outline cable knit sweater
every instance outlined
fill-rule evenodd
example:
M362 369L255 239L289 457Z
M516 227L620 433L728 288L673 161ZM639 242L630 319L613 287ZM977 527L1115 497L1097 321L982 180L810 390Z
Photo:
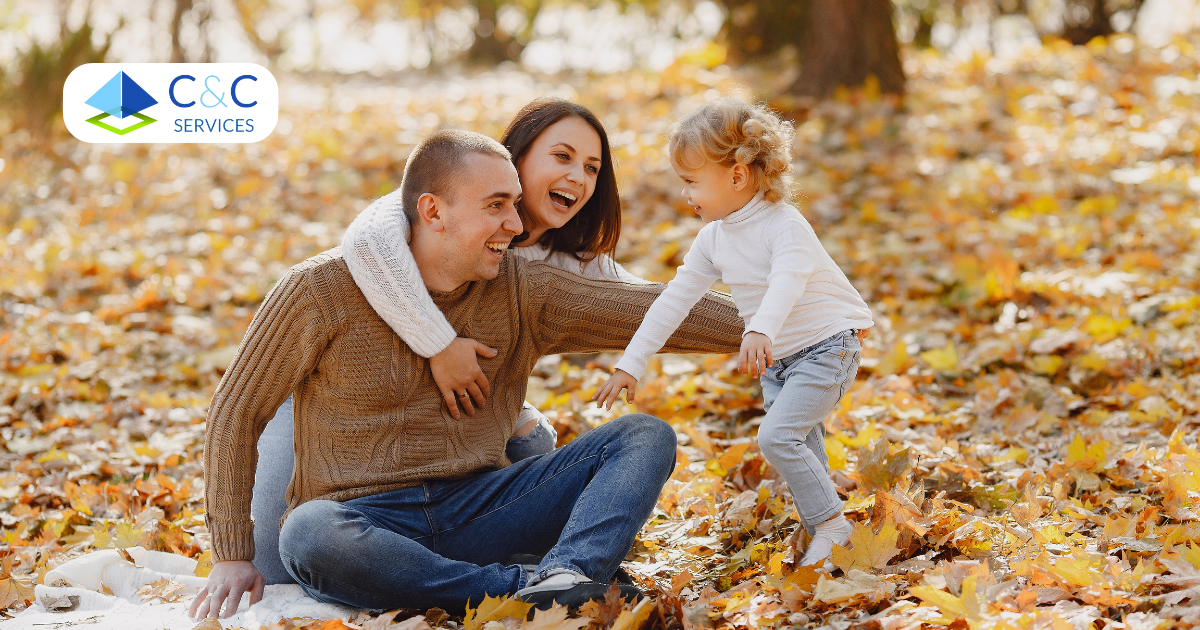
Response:
M460 478L507 466L504 450L522 406L529 374L540 355L613 350L625 347L663 284L639 285L581 277L548 264L505 256L496 279L468 283L449 293L431 292L431 302L444 314L453 329L499 350L497 357L478 359L493 393L474 417L456 422L447 411L426 360L403 343L374 310L353 280L338 247L292 267L264 299L210 404L205 449L205 500L214 560L253 559L254 553L250 501L257 458L256 441L278 406L294 391L295 467L287 495L289 510L312 499L348 500L431 481ZM714 292L702 300L665 347L672 352L735 352L739 346L743 326L729 297Z
M410 237L410 226L402 209L400 192L397 190L377 200L355 218L345 233L342 243L343 256L356 284L382 319L420 356L428 358L444 350L457 336L453 327L431 299L407 244ZM543 261L563 269L592 278L617 280L636 284L648 282L627 271L609 256L599 255L584 263L566 252L556 252L543 245L534 245L509 248L509 255L532 261Z

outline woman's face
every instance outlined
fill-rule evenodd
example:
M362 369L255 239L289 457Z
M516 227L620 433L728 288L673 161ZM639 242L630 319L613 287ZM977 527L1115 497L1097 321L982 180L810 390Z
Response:
M522 206L531 225L524 226L527 231L538 236L546 230L562 227L583 207L593 194L601 164L601 141L598 133L583 119L570 115L546 128L534 141L525 155L520 158L517 168L522 188Z

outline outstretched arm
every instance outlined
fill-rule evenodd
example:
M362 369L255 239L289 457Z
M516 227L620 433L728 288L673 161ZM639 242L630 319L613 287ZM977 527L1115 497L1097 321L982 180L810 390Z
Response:
M469 339L457 338L456 332L429 295L408 244L410 227L401 205L399 190L377 200L355 218L345 233L342 244L343 256L355 282L375 311L414 352L429 359L433 376L453 418L460 418L459 404L471 416L476 406L483 406L490 391L488 381L479 367L476 355L494 356L497 351Z
M660 284L631 285L626 283L585 278L543 263L529 263L521 270L523 325L528 326L539 355L576 352L593 352L624 349L634 335L651 305L665 287ZM663 346L663 351L679 353L733 353L739 350L743 325L731 298L723 294L710 291L694 306Z

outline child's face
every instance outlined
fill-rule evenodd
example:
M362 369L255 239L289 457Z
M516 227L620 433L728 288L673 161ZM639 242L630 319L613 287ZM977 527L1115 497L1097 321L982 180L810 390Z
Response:
M682 195L706 223L719 220L738 210L751 200L756 192L749 187L749 169L743 164L727 166L706 159L699 169L688 169L679 164L673 164L674 170L684 183Z

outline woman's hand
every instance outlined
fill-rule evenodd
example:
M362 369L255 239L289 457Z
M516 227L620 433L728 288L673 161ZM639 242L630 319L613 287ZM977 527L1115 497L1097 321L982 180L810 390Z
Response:
M189 608L189 615L194 619L232 616L237 609L243 593L250 592L249 606L252 606L262 599L264 590L264 579L251 561L219 561L214 564L205 587L198 593ZM224 607L224 615L220 614Z
M633 376L619 369L614 369L613 374L607 382L598 389L591 399L599 402L600 406L610 409L612 404L618 399L621 389L627 389L626 401L634 402L637 380Z
M473 416L476 408L483 406L490 391L490 385L478 364L477 354L489 358L496 356L498 351L472 339L457 337L446 349L429 359L432 375L446 403L453 418L460 420L459 403L468 415Z
M767 367L773 365L772 348L772 343L766 335L756 332L750 332L744 335L739 355L738 363L742 372L756 378L764 373Z

